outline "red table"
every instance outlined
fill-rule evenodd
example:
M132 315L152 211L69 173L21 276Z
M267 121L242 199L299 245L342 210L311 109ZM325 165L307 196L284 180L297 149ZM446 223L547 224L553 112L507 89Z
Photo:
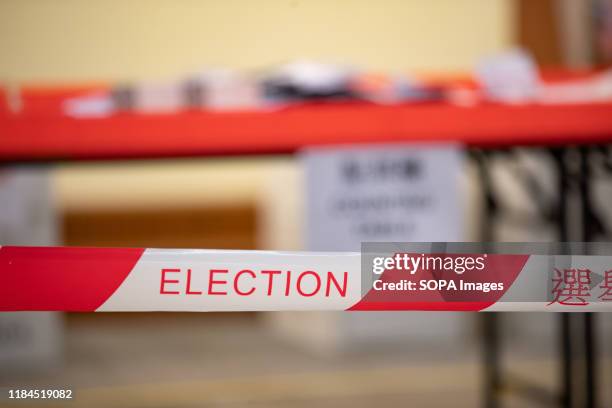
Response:
M494 147L517 145L559 145L612 142L612 102L574 105L509 105L481 103L472 107L464 107L443 103L425 103L385 106L362 102L306 104L270 111L227 112L185 111L173 114L149 114L123 113L100 119L75 119L61 114L61 101L69 97L105 88L100 86L55 89L29 89L24 92L24 111L13 115L0 101L0 161L109 159L118 158L145 158L239 154L290 153L307 146L356 143L415 141L438 142L459 142L471 146Z

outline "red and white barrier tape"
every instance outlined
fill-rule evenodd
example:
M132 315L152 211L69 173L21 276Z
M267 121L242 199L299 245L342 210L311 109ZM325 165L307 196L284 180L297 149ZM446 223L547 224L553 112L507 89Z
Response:
M405 275L395 279L392 271L382 274L382 280L395 284L392 290L375 291L371 285L364 291L362 287L361 258L360 253L333 253L117 248L12 247L0 247L0 311L262 311L295 310L441 310L468 311L501 310L546 311L612 311L612 302L601 296L569 298L570 290L553 300L531 301L515 295L532 283L543 288L542 275L534 276L533 270L539 269L537 255L489 255L486 269L473 274L455 275L445 283L457 286L451 296L443 295L439 287L412 291L406 289ZM464 282L481 283L484 278L498 283L496 289L471 298L465 295L473 292L474 285L463 291ZM425 271L420 271L415 275L410 275L418 290L418 281L441 281ZM605 295L607 281L603 280L597 288Z

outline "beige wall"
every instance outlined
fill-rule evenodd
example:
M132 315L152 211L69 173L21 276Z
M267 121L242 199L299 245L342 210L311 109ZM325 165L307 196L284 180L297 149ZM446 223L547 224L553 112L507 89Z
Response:
M512 0L506 0L149 0L0 0L0 81L61 81L166 77L184 73L207 65L254 68L302 57L351 62L373 68L396 70L406 69L453 70L467 69L483 54L503 48L511 43ZM134 209L150 206L162 208L183 207L187 205L210 206L256 202L261 187L273 172L293 170L291 161L240 160L222 162L150 163L140 162L139 166L115 163L111 166L77 164L57 167L53 173L60 207L63 211Z
M354 63L372 68L399 70L403 69L456 70L469 68L480 55L506 47L512 39L511 19L513 8L510 0L204 0L1 0L0 5L0 80L27 81L122 79L167 77L211 65L244 68L254 68L302 57Z

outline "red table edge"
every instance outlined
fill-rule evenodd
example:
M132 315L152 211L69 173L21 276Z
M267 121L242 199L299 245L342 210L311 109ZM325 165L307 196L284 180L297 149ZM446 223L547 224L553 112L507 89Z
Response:
M61 115L60 102L68 97L105 90L104 84L57 87L28 87L23 91L37 106L36 114L0 112L0 162L75 160L155 158L258 154L290 154L305 148L337 145L398 142L415 143L453 143L486 148L499 148L515 146L560 146L576 144L603 144L612 142L612 102L568 105L509 105L482 103L468 108L446 103L409 103L397 105L379 105L365 102L321 103L304 104L281 109L237 112L185 111L169 114L151 114L123 113L100 119L77 119ZM585 77L586 73L549 70L547 75L554 80Z

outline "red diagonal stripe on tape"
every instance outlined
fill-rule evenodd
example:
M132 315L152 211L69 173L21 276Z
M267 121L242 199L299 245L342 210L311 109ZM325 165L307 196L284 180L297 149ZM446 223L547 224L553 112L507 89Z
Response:
M142 248L81 248L59 247L8 247L0 247L0 311L94 311L106 301L122 283L138 261L144 251Z
M459 288L459 281L463 280L472 283L483 283L490 282L503 283L503 290L484 293L458 290L447 292L443 290L392 291L388 290L380 291L370 289L362 299L347 310L356 311L405 310L438 311L481 311L493 305L507 292L523 269L530 255L520 254L488 254L483 270L471 270L459 275L453 271L442 272L419 269L414 275L409 274L404 271L393 269L385 270L381 277L382 282L401 282L404 278L416 282L422 279L427 280L453 280ZM441 255L452 258L463 257L470 254L428 254L432 256Z

